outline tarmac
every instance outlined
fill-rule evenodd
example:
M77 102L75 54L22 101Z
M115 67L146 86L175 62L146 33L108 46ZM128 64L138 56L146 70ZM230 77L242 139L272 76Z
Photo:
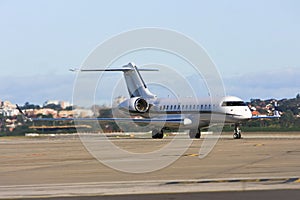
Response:
M167 158L177 157L174 162L157 170L144 173L130 173L119 171L110 167L98 160L90 154L91 149L84 146L78 135L60 135L29 137L6 137L0 138L0 199L14 198L83 197L154 194L186 194L211 192L238 191L294 191L300 191L300 132L268 133L256 132L258 133L244 133L242 139L234 140L231 133L223 133L211 152L205 158L199 159L199 150L208 136L204 134L203 138L191 140L185 135L174 138L174 136L168 136L161 140L157 139L151 139L148 134L131 134L125 135L111 134L115 136L109 138L109 142L128 153L145 155L144 166L148 166L147 153L155 152L171 144L175 140L182 141L182 145L187 141L192 141L186 150L181 146L176 146L168 153L159 154L153 162L160 164ZM133 158L115 154L111 150L111 154L107 154L105 159L111 163L117 163L121 168L129 163L140 163ZM93 140L96 145L98 140Z

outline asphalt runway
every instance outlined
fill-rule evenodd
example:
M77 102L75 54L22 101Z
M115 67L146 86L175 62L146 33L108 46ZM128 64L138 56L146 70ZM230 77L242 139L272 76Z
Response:
M149 194L127 195L122 195L100 196L95 196L73 197L51 197L45 199L47 200L133 200L131 199L146 200L160 199L169 200L180 200L184 199L195 200L203 199L216 200L254 200L252 199L259 200L264 200L269 199L276 200L280 200L288 198L289 199L298 199L300 195L300 190L267 190L265 191L245 191L223 192L203 192L193 193L159 194ZM39 198L44 199L46 198ZM22 199L25 200L27 199Z
M217 194L226 191L235 195L242 191L249 191L249 193L240 193L252 195L251 191L258 191L257 194L279 196L274 193L282 190L282 194L290 194L289 199L295 194L299 194L300 184L300 133L291 133L244 133L242 140L233 140L231 134L223 133L212 151L205 158L199 159L199 149L205 140L194 140L187 150L181 155L175 152L182 147L175 146L171 152L158 155L156 161L162 162L166 158L177 156L178 160L168 166L156 171L144 173L126 173L107 167L92 156L85 147L77 136L29 137L10 137L0 138L0 198L4 199L11 198L24 198L49 197L53 198L68 197L76 199L79 195L84 199L108 195L113 199L129 198L133 195L143 195L141 199L146 199L152 195L172 195L168 197L175 199L181 195L194 195ZM148 139L143 135L132 135L127 137L120 136L110 138L111 142L120 148L132 153L144 153L156 151L172 143L173 137L169 136L161 140ZM106 159L113 163L117 162L120 166L137 161L131 158L125 158L112 152ZM191 140L182 135L178 140L183 141Z

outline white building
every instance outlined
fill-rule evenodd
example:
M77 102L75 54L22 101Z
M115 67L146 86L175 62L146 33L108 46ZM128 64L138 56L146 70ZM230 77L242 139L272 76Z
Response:
M10 117L18 115L19 113L18 108L17 110L16 105L11 103L12 102L6 101L1 101L0 104L0 114L2 114L4 116Z

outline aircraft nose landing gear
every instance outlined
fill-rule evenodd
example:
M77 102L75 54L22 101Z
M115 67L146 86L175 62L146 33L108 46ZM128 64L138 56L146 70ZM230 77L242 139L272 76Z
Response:
M240 126L237 122L235 125L233 137L235 139L241 139L241 131Z

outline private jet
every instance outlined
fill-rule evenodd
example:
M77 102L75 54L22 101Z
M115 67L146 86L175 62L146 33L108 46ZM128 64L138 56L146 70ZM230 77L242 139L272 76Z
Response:
M181 130L189 130L189 134L190 138L201 138L201 129L207 128L210 126L220 124L234 124L233 139L241 139L241 132L240 123L254 118L258 120L259 116L253 117L250 109L243 100L235 96L227 96L212 99L210 98L182 98L178 99L166 98L160 98L149 90L140 73L142 71L159 71L156 69L148 69L138 68L134 63L130 63L120 68L94 69L73 69L70 71L89 72L105 71L116 72L123 72L130 98L127 99L119 104L118 108L130 114L130 118L96 118L96 120L105 121L116 121L133 122L136 124L151 124L152 130L152 138L159 139L163 139L165 130L177 128ZM280 117L276 108L273 116L267 116L270 118L276 118Z

